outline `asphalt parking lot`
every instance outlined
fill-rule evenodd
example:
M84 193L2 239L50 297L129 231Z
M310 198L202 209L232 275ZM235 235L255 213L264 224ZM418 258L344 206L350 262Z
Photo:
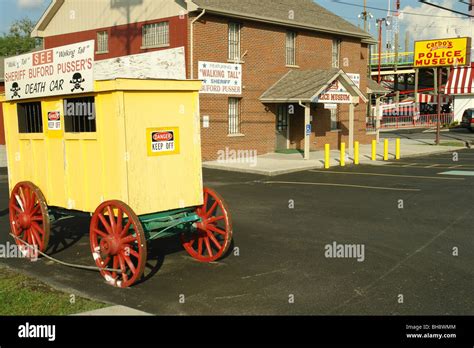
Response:
M329 171L317 170L272 177L208 170L203 171L206 185L214 188L224 197L230 207L233 219L235 244L239 255L232 254L216 264L201 264L191 259L175 239L151 242L146 281L128 289L117 289L106 285L98 273L67 268L42 259L37 262L16 259L2 260L10 265L69 292L162 315L261 314L304 314L327 315L332 314L377 315L397 314L412 315L474 315L474 294L472 290L474 275L473 201L474 175L474 150L463 150L457 154L447 153L422 158L404 159L391 165L333 168ZM75 218L59 222L53 229L51 255L65 261L94 266L89 247L87 220ZM354 258L327 258L326 246L334 243L363 245L365 252L362 263ZM0 183L1 243L12 240L8 236L7 183L4 178ZM454 170L454 175L439 174Z

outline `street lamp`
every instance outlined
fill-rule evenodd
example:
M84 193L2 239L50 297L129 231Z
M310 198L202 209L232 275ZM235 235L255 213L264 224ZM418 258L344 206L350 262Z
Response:
M381 68L382 40L382 23L385 22L387 26L391 24L390 19L388 18L381 18L376 20L376 24L377 24L379 30L378 45L378 83L381 83Z

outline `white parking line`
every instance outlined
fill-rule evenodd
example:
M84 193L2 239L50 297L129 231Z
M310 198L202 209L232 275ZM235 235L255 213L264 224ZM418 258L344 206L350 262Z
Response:
M265 181L261 183L267 184L298 185L307 185L322 186L341 187L356 188L369 189L378 190L397 191L418 192L422 190L418 189L406 189L400 188L380 187L372 186L354 185L344 184L324 183L302 182L277 181Z
M424 176L403 175L393 174L369 173L365 172L344 172L332 171L314 170L310 170L310 172L321 173L343 174L344 175L359 175L372 176L393 177L411 178L422 179L443 180L449 179L447 180L464 180L464 178L448 178L444 177Z

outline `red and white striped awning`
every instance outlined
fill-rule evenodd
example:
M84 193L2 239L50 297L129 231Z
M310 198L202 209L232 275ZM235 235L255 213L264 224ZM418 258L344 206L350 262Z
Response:
M460 67L452 69L451 73L449 77L448 82L445 88L445 93L451 95L470 94L474 94L474 62L468 67Z
M418 94L418 102L421 103L437 104L438 100L438 97L434 95L428 94ZM450 96L446 95L441 95L441 104L448 104L451 100Z

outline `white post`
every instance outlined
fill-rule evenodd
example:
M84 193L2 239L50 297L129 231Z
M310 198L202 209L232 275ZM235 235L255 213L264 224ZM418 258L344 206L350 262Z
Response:
M380 131L382 114L381 101L381 97L377 97L376 100L376 109L375 113L376 121L376 140L378 144L380 141Z
M308 104L305 104L305 127L304 131L305 136L304 147L304 159L309 161L310 157L310 138L311 132L308 130L311 130L311 117L310 112L311 110L309 102Z
M354 154L353 149L354 151L354 119L355 107L353 103L352 102L349 106L349 139L348 150L350 155L352 155Z

